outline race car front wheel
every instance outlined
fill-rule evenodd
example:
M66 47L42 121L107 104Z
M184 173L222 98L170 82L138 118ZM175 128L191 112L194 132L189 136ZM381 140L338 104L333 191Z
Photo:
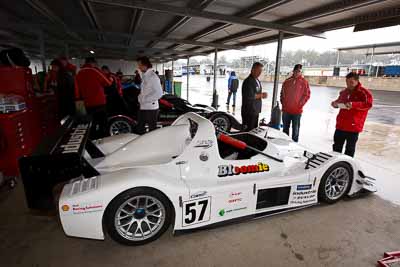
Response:
M168 228L171 223L173 215L173 209L167 197L160 192L156 190L148 188L134 188L122 193L115 198L106 209L104 217L104 222L108 233L112 239L122 244L135 246L146 244L159 238Z
M353 175L353 171L351 167L347 163L343 162L338 162L333 165L326 171L321 180L319 187L318 194L319 200L327 203L331 204L336 202L346 195L350 189L351 184Z
M110 136L121 134L131 133L133 131L133 127L132 122L127 119L128 118L120 117L116 117L118 118L113 118L109 123L108 131Z
M219 129L223 131L228 132L231 130L231 122L227 115L220 114L216 114L211 117L210 120L214 125L216 129Z

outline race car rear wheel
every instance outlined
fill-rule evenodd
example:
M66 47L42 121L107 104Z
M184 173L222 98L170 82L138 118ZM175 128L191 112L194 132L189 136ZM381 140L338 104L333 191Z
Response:
M108 126L109 131L108 131L110 136L121 134L130 133L132 132L133 128L132 122L126 118L122 117L118 117L113 119L109 122L109 128Z
M104 217L104 222L108 233L112 239L122 244L135 246L146 244L159 238L168 228L171 223L173 216L173 209L169 201L165 195L156 190L148 188L134 188L122 193L115 198L106 209Z
M343 162L338 162L330 167L325 173L322 178L319 187L318 194L319 200L327 203L331 204L336 202L346 195L350 189L351 184L353 176L353 171L351 167L347 163Z
M228 132L231 130L231 122L228 116L227 116L223 114L217 114L212 116L211 116L210 120L214 125L216 129L219 129L223 131Z

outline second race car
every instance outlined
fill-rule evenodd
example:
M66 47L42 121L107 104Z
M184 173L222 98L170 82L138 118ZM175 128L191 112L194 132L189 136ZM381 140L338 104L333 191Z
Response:
M241 130L242 126L231 114L217 110L210 106L198 104L193 105L186 100L171 94L165 94L159 101L160 110L158 123L159 127L171 125L179 116L188 112L194 112L208 119L218 128L228 132L232 129ZM112 116L109 117L108 126L108 131L109 135L114 135L126 133L135 133L135 128L137 121L137 117L138 105L134 95L129 97L125 97L130 107L135 107L125 112L119 112L111 111Z

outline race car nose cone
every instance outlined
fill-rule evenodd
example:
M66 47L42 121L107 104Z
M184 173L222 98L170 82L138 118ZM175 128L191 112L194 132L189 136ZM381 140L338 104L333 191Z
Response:
M140 209L136 209L134 213L135 220L136 219L143 219L145 217L146 213L144 209L142 208L138 208Z

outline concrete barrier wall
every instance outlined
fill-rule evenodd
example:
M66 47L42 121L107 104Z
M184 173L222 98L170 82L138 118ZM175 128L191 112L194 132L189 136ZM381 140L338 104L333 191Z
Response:
M372 90L398 91L400 91L400 78L396 77L360 77L360 81L363 85L365 87ZM346 85L345 81L345 77L328 77L326 86L341 87L345 87Z
M398 91L400 91L400 77L360 77L360 81L363 85L365 87L371 90ZM344 88L346 86L345 77L319 76L305 76L305 79L307 79L310 85L336 87ZM264 82L274 82L274 76L270 75L266 75L262 74L259 79ZM249 75L248 72L242 71L238 71L240 79L245 79ZM279 81L282 82L290 75L282 75L279 77Z

